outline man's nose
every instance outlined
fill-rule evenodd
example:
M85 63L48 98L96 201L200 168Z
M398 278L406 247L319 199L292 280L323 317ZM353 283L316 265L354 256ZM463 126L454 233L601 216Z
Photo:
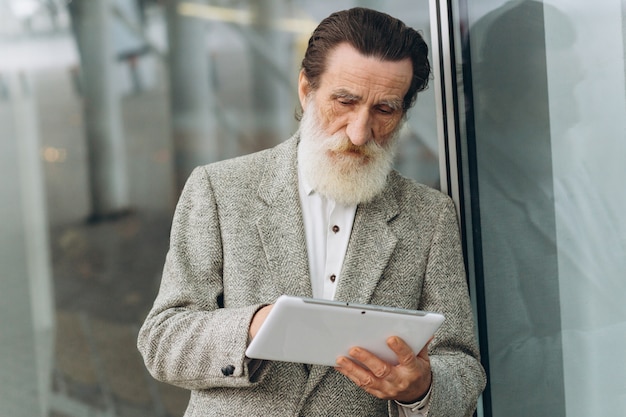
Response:
M354 145L359 146L366 144L366 143L374 138L373 129L371 117L368 111L362 111L355 114L349 122L346 128L346 134Z

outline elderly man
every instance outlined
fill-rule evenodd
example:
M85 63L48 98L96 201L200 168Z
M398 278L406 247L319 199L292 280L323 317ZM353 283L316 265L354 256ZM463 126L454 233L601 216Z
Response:
M426 46L419 33L388 15L367 9L357 8L335 13L323 20L311 36L300 73L298 91L303 113L299 130L292 138L269 150L197 168L189 178L177 207L160 290L152 309L140 331L138 346L153 377L192 390L186 416L471 416L486 380L478 359L455 212L452 202L445 195L402 177L391 168L399 129L418 92L425 88L430 72ZM245 358L245 351L278 296L285 294L435 311L447 318L429 345L416 353L398 337L390 337L386 343L398 356L398 364L386 363L357 345L333 367Z

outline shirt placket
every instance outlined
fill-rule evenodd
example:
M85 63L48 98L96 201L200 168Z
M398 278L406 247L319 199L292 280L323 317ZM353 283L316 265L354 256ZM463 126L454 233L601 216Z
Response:
M326 259L324 283L324 298L333 299L337 288L348 242L350 227L348 227L349 215L350 211L345 208L338 207L334 202L330 203L326 235Z

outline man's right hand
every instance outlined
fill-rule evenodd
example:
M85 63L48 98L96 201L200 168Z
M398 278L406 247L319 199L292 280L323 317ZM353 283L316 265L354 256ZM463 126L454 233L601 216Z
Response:
M272 309L273 305L267 305L258 310L253 317L250 325L249 332L249 337L251 341L256 335L259 329L265 320L271 309Z

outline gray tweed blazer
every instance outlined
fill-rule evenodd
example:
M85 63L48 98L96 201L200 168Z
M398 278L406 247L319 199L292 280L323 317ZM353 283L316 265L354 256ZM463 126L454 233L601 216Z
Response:
M347 416L397 416L396 404L370 396L330 367L268 361L251 361L245 357L249 324L254 312L283 294L312 296L298 187L296 162L297 136L274 148L195 169L182 192L173 221L170 246L165 263L161 286L153 307L139 332L138 347L151 374L157 379L191 390L191 398L185 416ZM338 300L441 312L447 317L430 347L433 382L430 417L471 416L485 383L484 371L479 363L454 206L447 196L391 172L385 191L372 201L358 206L353 229L336 294Z

